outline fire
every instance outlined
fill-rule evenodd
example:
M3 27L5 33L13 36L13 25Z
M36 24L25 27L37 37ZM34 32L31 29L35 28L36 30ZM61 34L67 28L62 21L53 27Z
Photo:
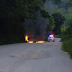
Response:
M28 38L28 36L25 36L25 41L27 41L27 43L33 43L33 41L29 41Z
M25 36L25 41L29 41L28 38L28 36Z
M33 41L29 41L26 43L33 43Z
M26 42L27 40L27 43L33 43L35 41L29 41L28 38L29 38L26 34L25 39ZM44 41L36 41L36 43L44 43Z
M44 43L44 41L36 41L36 43Z

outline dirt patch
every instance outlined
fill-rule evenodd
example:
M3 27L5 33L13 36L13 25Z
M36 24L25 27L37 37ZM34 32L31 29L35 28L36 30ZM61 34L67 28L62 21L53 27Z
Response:
M38 59L50 57L49 56L47 51L42 51L36 52L32 51L34 52L31 51L29 52L27 52L27 53L16 56L15 56L10 55L10 57L15 58L16 57L28 59Z

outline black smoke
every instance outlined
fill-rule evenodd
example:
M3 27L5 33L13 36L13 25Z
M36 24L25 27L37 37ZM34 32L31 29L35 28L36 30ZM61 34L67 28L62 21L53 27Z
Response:
M33 34L37 34L39 36L43 36L44 37L46 30L47 24L49 24L49 19L46 19L42 17L40 11L36 11L38 12L34 13L34 16L37 18L35 19L37 20L33 21L29 19L30 20L25 20L25 25L26 33L28 34L29 33L35 35ZM53 13L54 12L55 4L55 0L42 0L43 2L43 6L42 4L40 8L45 10L46 11L50 12L48 13Z
M44 37L46 31L46 27L48 23L49 25L49 19L46 19L42 17L40 11L36 12L34 15L36 18L35 22L31 21L33 20L25 20L25 25L26 23L25 27L27 30L27 35L28 33L35 34L40 37L40 36L43 37Z

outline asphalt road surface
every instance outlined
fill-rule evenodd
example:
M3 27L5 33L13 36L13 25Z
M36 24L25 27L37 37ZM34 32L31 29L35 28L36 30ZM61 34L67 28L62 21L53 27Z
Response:
M25 43L13 44L0 46L0 72L72 72L72 61L67 54L64 53L61 49L61 42L59 42L60 40L60 38L56 38L56 41L54 42L46 42L42 44L37 44L35 43L31 44Z

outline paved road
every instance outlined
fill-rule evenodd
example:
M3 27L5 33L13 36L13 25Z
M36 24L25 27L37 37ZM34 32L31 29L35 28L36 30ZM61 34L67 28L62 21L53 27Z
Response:
M0 72L72 72L72 61L69 57L69 56L64 53L61 49L61 42L57 42L61 39L57 38L59 39L56 38L56 42L46 42L42 44L35 44L37 43L31 44L22 43L18 44L15 44L0 46Z

